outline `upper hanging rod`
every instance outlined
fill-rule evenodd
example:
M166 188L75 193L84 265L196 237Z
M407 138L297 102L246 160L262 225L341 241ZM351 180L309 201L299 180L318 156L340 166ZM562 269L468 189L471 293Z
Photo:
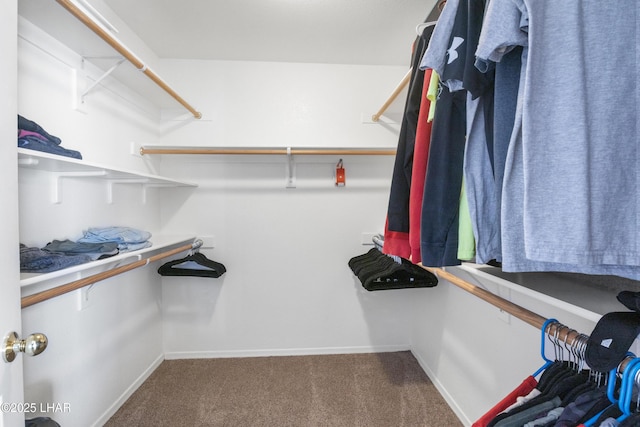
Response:
M21 307L25 308L47 300L98 282L114 276L149 264L150 263L184 251L197 249L202 246L203 241L198 239L192 243L154 255L148 258L139 260L107 271L99 273L80 279L37 293L27 296L21 298Z
M131 52L117 40L97 24L70 0L55 0L62 6L108 44L135 66L139 70L140 70L191 113L196 119L200 119L203 115L189 104L150 69Z
M284 148L204 148L148 148L140 147L140 155L149 154L200 154L223 155L229 154L234 155L395 155L396 151L392 149L311 149L300 148L298 149Z
M372 117L372 122L377 122L387 109L395 100L401 92L408 84L411 78L412 69L411 67L398 85L389 97L378 111Z

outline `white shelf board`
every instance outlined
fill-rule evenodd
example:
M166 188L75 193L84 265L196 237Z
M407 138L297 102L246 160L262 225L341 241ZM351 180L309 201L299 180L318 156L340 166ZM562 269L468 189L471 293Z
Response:
M462 265L450 268L453 273L455 270L464 271L483 280L490 280L512 290L560 308L583 318L596 322L605 314L609 312L625 310L623 306L617 301L616 296L620 290L602 286L596 286L589 283L592 276L569 273L545 272L507 273L496 267L471 263L463 263Z
M176 180L161 176L143 173L110 167L73 158L57 155L21 148L17 148L18 152L18 167L35 169L58 173L103 172L103 174L92 178L108 180L134 180L139 183L141 179L148 185L157 185L179 187L197 187L197 184L190 182Z
M159 235L151 237L152 246L147 248L135 251L121 253L109 258L94 261L47 273L21 273L21 277L20 284L23 289L23 297L63 283L81 279L123 265L153 256L164 251L173 249L194 242L196 238L194 236Z

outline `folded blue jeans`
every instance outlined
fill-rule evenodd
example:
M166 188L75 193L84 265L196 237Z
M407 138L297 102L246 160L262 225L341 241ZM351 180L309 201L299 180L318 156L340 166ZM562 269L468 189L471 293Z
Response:
M20 268L21 272L44 273L55 271L92 261L91 257L85 254L73 255L67 255L60 253L53 253L34 247L28 247L24 244L20 244Z
M91 243L95 243L114 242L118 244L118 247L121 252L135 250L151 246L149 240L151 236L150 232L129 227L115 226L98 228L99 227L90 228L84 232L84 236L78 240L78 242Z

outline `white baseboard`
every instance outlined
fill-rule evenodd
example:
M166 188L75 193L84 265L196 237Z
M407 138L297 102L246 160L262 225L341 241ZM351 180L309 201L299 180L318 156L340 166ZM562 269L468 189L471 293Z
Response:
M96 421L91 427L99 427L104 425L131 396L149 377L158 367L162 363L165 358L163 355L159 355L151 364L115 401Z
M465 426L471 426L473 422L469 418L458 404L448 392L444 386L422 358L416 352L412 351L412 353L426 374L451 408L456 415Z
M405 345L387 345L385 346L369 346L347 347L296 348L292 349L274 349L252 350L233 350L211 351L177 352L169 352L165 353L165 360L212 358L260 357L277 356L311 355L334 354L371 353L403 351L411 350Z

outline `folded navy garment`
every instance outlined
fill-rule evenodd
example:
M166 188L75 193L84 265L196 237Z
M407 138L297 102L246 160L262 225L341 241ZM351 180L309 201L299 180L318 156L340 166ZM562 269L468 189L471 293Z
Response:
M75 242L68 240L54 240L41 249L49 252L62 253L66 255L70 255L83 254L88 255L93 259L100 259L115 255L119 253L118 247L118 243L114 242L91 243L79 242Z
M79 159L82 159L82 155L79 151L67 149L61 146L46 141L34 136L30 135L18 138L18 147L38 151Z
M61 146L61 139L49 133L37 123L18 115L18 147L28 149L79 159L83 158L79 151L67 149Z
M73 255L67 255L59 253L53 253L34 247L28 247L24 244L20 244L20 268L21 272L44 273L55 271L77 265L92 261L91 257L85 254Z
M48 133L48 132L37 123L26 118L18 114L18 122L17 129L22 130L33 132L43 136L47 140L52 143L56 145L60 145L61 139Z

